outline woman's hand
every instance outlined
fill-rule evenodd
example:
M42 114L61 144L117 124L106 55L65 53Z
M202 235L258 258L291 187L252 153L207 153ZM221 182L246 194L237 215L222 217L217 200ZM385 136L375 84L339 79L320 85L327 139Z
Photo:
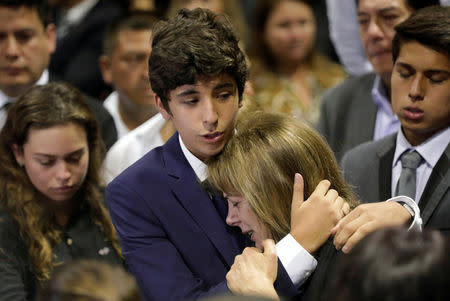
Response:
M242 254L235 257L234 263L226 276L228 287L232 293L239 295L260 296L271 298L275 300L280 300L275 290L273 285L277 276L278 262L274 240L268 239L263 241L264 252L257 248L251 247L245 248Z

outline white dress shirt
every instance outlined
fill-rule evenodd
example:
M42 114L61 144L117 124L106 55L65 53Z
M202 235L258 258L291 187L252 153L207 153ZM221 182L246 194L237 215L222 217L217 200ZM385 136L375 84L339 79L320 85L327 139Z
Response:
M114 122L117 132L118 139L120 139L130 132L130 131L124 122L120 114L119 109L119 96L117 92L118 91L114 91L104 100L103 105L108 111L112 117L114 121Z
M7 113L6 106L8 103L12 103L19 97L10 97L0 90L0 129L3 128L7 118ZM36 85L43 85L48 83L49 81L49 73L47 69L41 74L41 76L39 79L36 83Z
M402 131L399 131L397 135L396 146L392 167L392 177L391 188L392 196L394 196L402 168L401 159L401 155L406 151L417 151L422 156L423 160L417 168L416 171L416 193L415 202L418 204L430 176L439 159L445 151L450 142L450 127L447 128L437 133L421 144L414 147L407 141Z
M161 136L160 131L166 122L160 113L157 114L120 139L111 147L106 156L103 166L103 177L105 182L108 183L111 181L123 171L154 148L162 145L164 142Z

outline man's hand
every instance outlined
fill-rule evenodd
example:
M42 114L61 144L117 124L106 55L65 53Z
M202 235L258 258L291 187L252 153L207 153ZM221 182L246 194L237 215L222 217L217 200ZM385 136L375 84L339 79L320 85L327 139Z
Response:
M262 296L268 297L279 301L279 299L273 285L277 276L278 260L274 241L270 239L266 239L263 243L264 252L256 248L245 248L242 254L235 257L235 261L226 277L228 287L232 293L239 295Z
M383 227L403 225L411 219L410 213L402 206L396 202L378 202L376 203L372 203L362 204L357 207L340 221L332 230L332 234L334 234L334 244L338 251L341 247L344 253L348 253L360 240L370 233Z
M294 189L291 210L291 229L290 233L294 238L304 249L310 253L315 252L329 237L332 229L342 217L350 211L350 207L338 194L336 190L329 188L331 184L328 180L322 180L308 199L304 203L304 182L301 174L295 174Z

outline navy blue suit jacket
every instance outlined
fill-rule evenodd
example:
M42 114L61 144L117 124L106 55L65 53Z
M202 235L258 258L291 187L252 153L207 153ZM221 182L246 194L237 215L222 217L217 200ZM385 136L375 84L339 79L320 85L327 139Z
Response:
M121 239L123 254L130 270L136 277L140 287L147 300L163 300L192 299L227 291L225 276L234 261L234 257L242 252L246 239L237 229L229 227L214 205L207 193L199 183L195 174L182 152L176 133L166 144L151 151L121 174L107 186L106 196L112 219Z

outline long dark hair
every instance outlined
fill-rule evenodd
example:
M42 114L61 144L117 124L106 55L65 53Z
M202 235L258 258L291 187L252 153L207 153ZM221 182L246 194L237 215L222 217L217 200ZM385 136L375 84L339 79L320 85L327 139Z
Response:
M52 216L42 202L45 197L36 189L30 181L25 171L16 161L12 151L12 146L15 145L21 148L27 141L30 129L45 129L57 125L72 123L78 124L86 130L89 153L89 162L87 174L83 184L77 194L80 206L87 205L91 210L93 219L107 238L113 245L116 252L120 255L120 250L116 242L117 236L107 211L103 203L103 194L101 190L101 178L99 173L104 155L104 145L100 138L97 120L89 108L80 92L69 84L61 83L51 83L46 85L33 87L16 101L9 109L6 123L0 134L0 207L5 208L19 226L21 236L28 247L28 253L38 280L47 280L54 265L52 253L52 247L60 241L60 232L55 228Z

